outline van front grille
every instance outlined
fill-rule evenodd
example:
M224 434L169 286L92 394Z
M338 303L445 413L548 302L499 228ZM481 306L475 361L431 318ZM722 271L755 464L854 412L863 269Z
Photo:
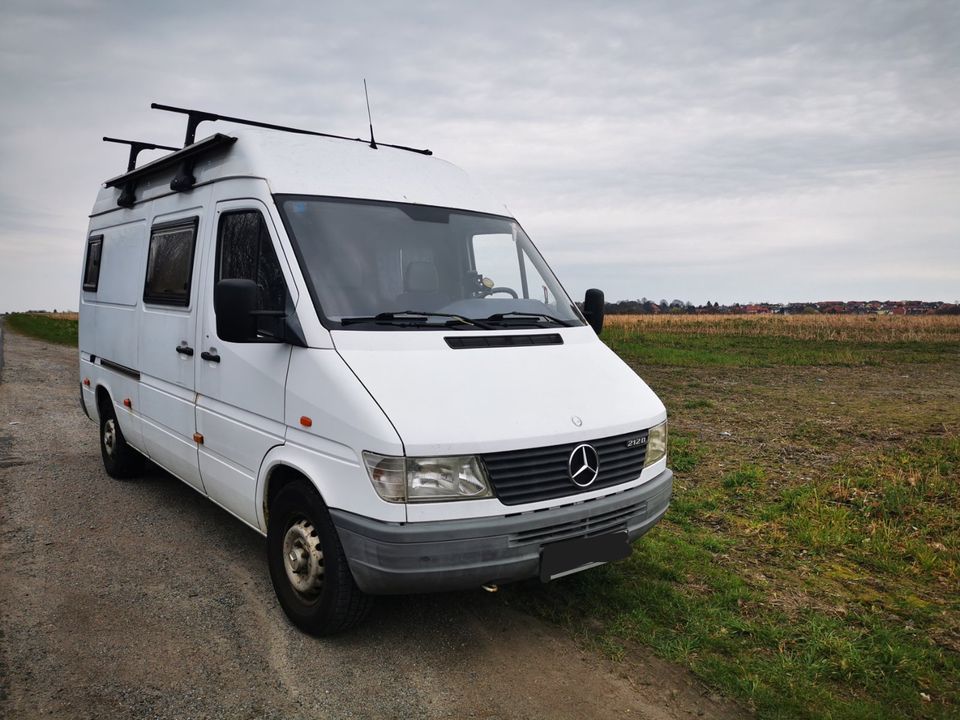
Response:
M544 447L485 454L481 456L497 497L506 505L516 505L558 498L612 486L638 478L643 470L645 458L647 429L617 436ZM572 450L585 442L594 447L598 454L599 464L597 479L585 489L571 481L568 464Z

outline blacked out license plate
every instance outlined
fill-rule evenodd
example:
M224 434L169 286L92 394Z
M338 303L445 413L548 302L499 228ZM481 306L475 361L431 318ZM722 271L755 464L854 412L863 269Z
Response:
M578 538L561 541L544 546L541 551L541 560L540 577L543 582L609 562L626 558L630 555L631 550L626 531L585 538Z

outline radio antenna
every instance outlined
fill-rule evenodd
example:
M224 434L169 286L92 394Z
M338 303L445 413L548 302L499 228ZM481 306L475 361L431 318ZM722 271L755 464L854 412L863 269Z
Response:
M370 147L374 149L378 148L374 137L374 133L372 123L372 118L370 109L370 105L366 79L364 78L363 82L367 108L370 133Z

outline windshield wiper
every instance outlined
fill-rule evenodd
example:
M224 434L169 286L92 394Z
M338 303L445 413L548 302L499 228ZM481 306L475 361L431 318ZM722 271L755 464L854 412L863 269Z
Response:
M514 319L522 321L526 318L534 318L567 327L571 326L569 322L544 313L511 311L507 312L494 314L483 319L486 321L507 321Z
M345 317L340 320L341 325L368 323L378 323L404 325L415 327L428 326L428 319L432 317L447 318L446 322L439 324L444 327L469 326L484 328L490 327L479 320L465 318L455 314L408 310L395 312L385 312L372 316Z

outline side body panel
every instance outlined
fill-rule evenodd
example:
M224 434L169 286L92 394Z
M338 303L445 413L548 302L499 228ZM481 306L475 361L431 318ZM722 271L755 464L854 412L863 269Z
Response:
M96 291L81 290L79 333L83 377L91 380L90 386L85 388L84 400L88 411L99 420L95 389L101 385L109 393L117 419L126 440L135 448L143 450L142 425L139 413L139 384L136 374L139 368L139 348L136 339L139 333L139 307L142 290L142 270L145 256L147 223L142 210L114 214L91 226L88 236L98 235L103 237L99 282ZM125 406L123 400L130 400L131 408Z
M403 445L394 428L378 405L335 350L294 347L292 351L287 381L285 414L287 429L286 444L272 450L263 461L258 484L258 495L265 498L270 474L279 465L287 465L303 473L314 482L329 507L346 509L378 520L402 522L407 519L404 505L384 502L375 492L363 464L361 452L367 450L386 455L403 455ZM266 527L261 503L258 518L262 528ZM300 418L306 416L312 421L309 428L301 425Z

